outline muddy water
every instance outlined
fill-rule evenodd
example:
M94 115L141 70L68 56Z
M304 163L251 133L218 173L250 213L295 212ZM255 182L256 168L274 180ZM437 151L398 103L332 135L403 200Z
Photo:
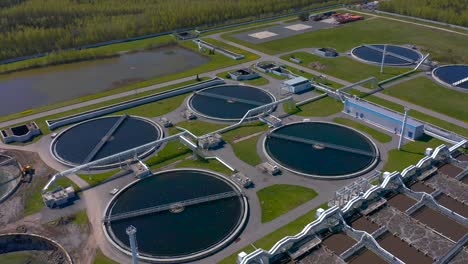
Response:
M18 112L70 99L111 89L123 84L147 79L183 71L197 66L206 63L209 59L193 51L177 46L166 46L155 50L121 55L115 58L68 64L24 71L0 76L0 116Z

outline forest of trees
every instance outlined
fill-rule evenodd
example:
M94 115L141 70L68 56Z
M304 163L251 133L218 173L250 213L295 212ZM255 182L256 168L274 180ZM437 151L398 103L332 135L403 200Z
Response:
M58 51L62 49L111 40L131 37L188 27L203 25L214 25L222 23L245 20L277 14L290 12L295 10L333 4L340 2L351 2L344 0L0 0L0 60L39 53L53 50Z
M428 19L468 27L468 0L392 0L390 1L381 1L379 4L379 10Z

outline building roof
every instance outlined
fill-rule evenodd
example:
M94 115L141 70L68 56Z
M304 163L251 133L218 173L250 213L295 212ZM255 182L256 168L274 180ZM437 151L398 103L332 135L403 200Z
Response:
M308 81L310 81L306 78L301 76L298 76L298 77L284 81L283 83L286 85L294 86L301 83Z
M347 99L346 102L373 112L378 115L382 116L397 122L401 123L403 118L403 114L395 112L390 110L373 104L363 100L351 100ZM414 127L414 128L419 127L424 125L424 124L418 121L413 119L409 116L407 120L407 125Z

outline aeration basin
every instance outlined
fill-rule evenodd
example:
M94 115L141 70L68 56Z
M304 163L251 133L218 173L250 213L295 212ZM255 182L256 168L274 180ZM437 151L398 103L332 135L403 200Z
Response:
M222 85L218 86L207 88L194 93L188 101L188 107L198 115L206 118L223 121L238 121L251 109L276 101L275 97L270 93L262 89L249 86L239 85Z
M133 225L137 230L136 236L140 258L156 262L174 263L190 261L212 254L233 241L241 231L247 219L248 206L246 198L241 194L241 190L234 182L223 176L209 171L188 169L178 169L158 173L144 179L135 181L124 188L112 199L106 209L103 224L106 235L113 245L126 254L130 254L129 238L125 231L128 226Z
M332 123L320 122L299 122L286 125L273 130L266 137L264 143L264 148L267 158L275 162L280 166L290 171L301 175L324 179L338 179L352 177L360 175L370 170L377 163L379 154L378 149L374 143L365 135L351 128Z

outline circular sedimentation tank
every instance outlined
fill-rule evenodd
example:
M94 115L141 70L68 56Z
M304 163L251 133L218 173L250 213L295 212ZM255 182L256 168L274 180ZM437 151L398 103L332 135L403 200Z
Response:
M465 79L468 78L468 65L460 64L456 64L452 65L447 65L438 67L433 70L432 73L433 78L445 86L459 88L468 90L468 80Z
M297 174L324 179L337 179L348 178L360 175L370 170L377 163L379 154L377 146L365 135L351 128L332 123L322 122L299 122L289 124L272 130L267 136L264 141L264 150L267 158L273 161L281 167Z
M144 118L133 116L110 116L90 120L82 122L64 130L52 141L51 148L52 155L60 162L69 166L76 166L88 162L93 161L160 139L163 135L162 129L155 123L150 120ZM114 163L100 164L99 167L104 168L118 166L118 162ZM150 149L138 154L143 157L154 149Z
M414 64L421 60L423 56L419 51L406 47L397 45L385 44L366 44L353 48L351 52L352 56L358 60L363 61L367 63L377 64L381 65L384 47L386 45L385 65L394 66L405 66Z
M207 88L194 93L188 100L188 107L199 116L211 119L225 121L238 121L251 109L276 101L275 97L270 93L262 89L249 86L239 85L222 85L218 86ZM270 109L273 110L274 106Z
M248 214L248 204L240 189L235 183L223 176L209 171L188 169L179 169L160 172L149 177L134 182L125 187L111 200L106 209L103 226L107 237L115 247L129 255L131 250L126 228L131 225L137 228L136 236L140 258L150 261L171 263L191 261L213 253L230 243L237 237L245 224ZM133 214L133 212L146 212L141 214Z
M11 195L18 186L21 180L21 176L22 172L21 171L20 166L16 160L12 157L4 154L0 154L0 203Z
M49 238L40 235L19 233L8 233L0 235L0 237L0 259L11 260L4 263L21 263L19 262L15 262L15 259L24 259L21 261L29 261L26 263L53 263L72 264L73 262L67 251L57 242ZM9 252L15 254L17 257L9 256ZM17 258L19 253L21 257ZM6 257L1 256L3 253Z

